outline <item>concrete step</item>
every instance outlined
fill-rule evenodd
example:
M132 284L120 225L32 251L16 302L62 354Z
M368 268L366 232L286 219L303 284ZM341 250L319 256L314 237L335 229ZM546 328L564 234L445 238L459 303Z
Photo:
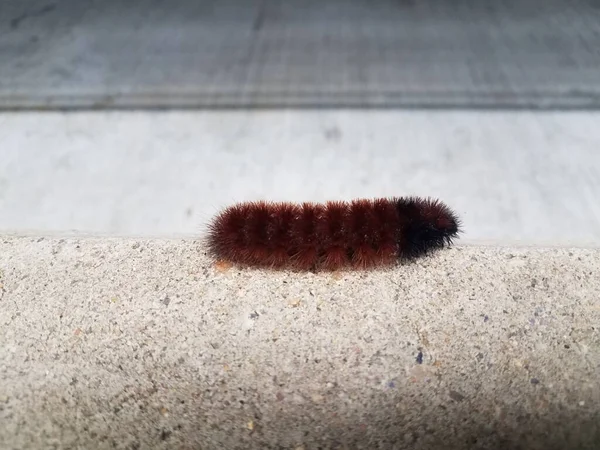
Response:
M225 448L229 449L300 448L462 449L466 448L595 449L600 439L598 371L600 367L599 251L582 249L522 249L466 246L441 251L414 264L365 273L307 274L245 270L214 264L204 256L202 244L194 240L16 237L1 237L0 245L0 448Z

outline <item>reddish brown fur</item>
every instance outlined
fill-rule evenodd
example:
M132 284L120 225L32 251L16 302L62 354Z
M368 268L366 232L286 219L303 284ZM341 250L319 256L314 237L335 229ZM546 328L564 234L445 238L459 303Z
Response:
M410 198L372 199L362 199L345 202L328 202L324 204L305 203L299 204L265 202L261 201L237 204L229 207L216 217L210 226L208 245L211 254L214 258L248 266L297 269L302 270L334 270L346 267L365 269L395 263L398 258L416 256L451 240L458 232L458 221L452 212L439 201Z

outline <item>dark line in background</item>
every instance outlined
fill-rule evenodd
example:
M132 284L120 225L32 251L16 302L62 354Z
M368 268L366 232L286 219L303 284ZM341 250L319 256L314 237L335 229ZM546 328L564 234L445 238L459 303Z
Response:
M24 107L0 107L0 113L39 112L76 112L145 111L226 111L247 110L262 111L285 110L333 110L340 111L344 110L383 111L395 110L402 111L476 111L505 112L518 111L545 112L591 112L600 111L600 105L583 106L577 105L553 105L549 106L529 105L503 105L499 106L481 105L471 105L467 106L442 104L388 105L355 105L351 104L339 105L305 104L301 105L279 104L271 104L269 105L217 105L213 106L191 105L156 105L152 106L130 105L118 105L110 107L78 106Z

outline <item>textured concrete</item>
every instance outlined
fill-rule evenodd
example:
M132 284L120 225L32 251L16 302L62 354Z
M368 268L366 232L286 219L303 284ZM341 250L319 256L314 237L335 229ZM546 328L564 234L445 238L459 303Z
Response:
M299 274L240 270L208 262L200 242L189 240L66 239L35 237L5 237L0 240L0 448L103 448L354 449L596 449L600 440L600 359L599 250L456 247L409 266L369 273Z
M598 246L600 242L600 159L598 126L600 115L588 113L508 113L368 111L239 111L235 112L37 113L0 115L0 231L60 232L70 230L86 233L145 236L194 235L218 209L236 201L262 199L301 201L416 194L441 198L454 208L464 221L464 242L506 245Z
M259 106L436 106L469 107L597 108L600 104L598 73L600 63L600 11L595 0L544 0L505 0L500 2L416 0L333 0L326 2L315 0L95 0L3 0L0 5L0 108L51 108L74 107L91 108L195 106L206 107Z

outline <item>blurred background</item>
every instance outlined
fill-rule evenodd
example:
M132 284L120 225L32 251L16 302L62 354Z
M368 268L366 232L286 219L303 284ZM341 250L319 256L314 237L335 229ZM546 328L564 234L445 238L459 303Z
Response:
M303 201L396 195L437 196L456 209L465 224L463 243L596 246L600 241L600 60L600 3L594 0L447 1L433 0L170 0L4 0L0 2L0 233L70 233L151 236L196 235L219 209L235 201L262 199Z

